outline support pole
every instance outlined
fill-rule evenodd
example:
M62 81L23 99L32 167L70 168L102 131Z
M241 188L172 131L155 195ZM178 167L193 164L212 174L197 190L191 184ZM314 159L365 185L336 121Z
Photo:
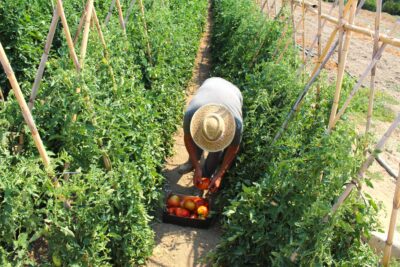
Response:
M139 3L141 11L142 18L144 26L144 32L147 44L147 52L149 59L148 59L151 64L152 64L152 59L150 43L148 34L148 30L146 21L145 16L145 12L143 2L142 0L139 0Z
M124 33L125 35L126 33L126 29L125 27L123 14L122 9L120 2L120 0L116 0L116 5L118 10L119 20Z
M376 145L374 150L370 155L364 162L361 167L357 175L358 176L358 180L361 181L364 177L364 175L369 166L373 163L375 157L374 153L377 153L382 150L386 142L394 131L398 126L400 123L400 112L397 117ZM347 185L345 190L339 198L332 208L331 212L334 213L341 205L347 198L351 192L356 186L357 181L353 181L355 182Z
M371 122L373 110L373 106L375 91L375 81L376 69L377 65L375 64L371 71L370 88L369 100L367 116L366 131L366 133L368 133L371 125ZM380 24L381 16L382 4L382 0L376 0L376 9L375 26L374 45L372 59L375 55L379 47L379 42Z
M82 40L80 56L80 65L82 69L84 68L84 64L87 48L88 41L90 29L90 24L92 16L93 6L93 0L88 0L88 6L87 13L85 17L85 25Z
M397 178L395 191L393 199L393 204L390 221L389 227L388 234L385 247L384 249L384 253L382 263L385 267L389 265L390 258L391 256L391 252L393 241L394 233L396 228L397 220L397 216L398 210L400 207L400 170Z
M79 73L81 67L80 66L78 58L76 54L71 36L67 21L65 16L64 9L62 4L62 0L57 0L57 9L59 16L60 16L63 27L63 29L67 42L69 50L70 55L76 69Z
M357 83L353 86L352 90L344 103L342 107L336 115L334 124L336 124L348 107L350 105L351 101L360 88L364 80L368 75L372 69L377 63L380 59L384 51L388 44L387 43L383 43L379 48L375 54L373 59L372 60L366 68L360 77ZM391 31L391 33L395 33L396 29L400 24L400 20L399 18L394 26L394 27Z
M107 26L109 22L112 15L112 12L115 6L115 1L117 0L112 0L109 10L104 22L106 26Z
M322 61L320 57L321 57L322 51L322 29L324 25L322 25L322 20L321 16L322 12L322 0L318 0L318 28L316 38L317 36L317 46L318 44L317 55L318 59L316 64L321 65ZM316 99L317 105L319 105L320 99L320 90L321 90L320 86L320 82L318 82L317 87L316 95ZM306 60L307 62L307 59L311 54L313 48L313 44L310 48L310 53L308 53ZM305 50L305 46L303 49ZM306 65L306 61L304 64ZM333 10L333 9L334 8L330 9Z
M344 72L348 53L348 49L350 44L352 32L347 32L344 42L342 52L340 49L341 39L343 38L344 32L343 27L340 32L339 43L339 63L337 79L336 85L336 89L333 102L328 128L328 132L331 131L334 126L334 120L336 116L337 111L341 92L344 75ZM357 5L357 1L352 3L350 16L349 20L349 24L353 24ZM343 10L343 0L339 0L339 4L340 10ZM343 17L344 16L340 15L338 28L343 22Z
M125 17L124 22L125 28L128 22L128 20L132 11L133 11L134 3L135 5L136 0L132 0L130 3L129 8L127 12Z
M83 12L78 25L73 41L73 44L76 45L76 41L77 42L83 26L84 24L88 9L89 0L86 3L85 7L84 12Z
M47 37L43 53L41 59L34 82L32 88L31 93L28 104L29 110L32 110L34 106L34 102L42 79L45 67L46 62L47 62L50 50L54 37L56 28L60 17L59 16L57 12L57 9L54 9L53 15L49 31Z
M3 48L2 44L0 42L0 61L11 85L20 107L21 108L24 119L30 130L35 144L38 150L43 162L46 169L50 166L50 160L45 149L33 118L31 113L22 93L19 85Z

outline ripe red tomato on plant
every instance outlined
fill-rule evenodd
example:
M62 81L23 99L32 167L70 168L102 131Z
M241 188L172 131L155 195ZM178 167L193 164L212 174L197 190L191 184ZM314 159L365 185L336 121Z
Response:
M169 207L179 207L180 205L180 197L176 195L172 195L168 200L167 203Z
M209 178L203 177L202 179L201 177L201 182L196 185L197 188L201 190L205 190L208 189L209 186L211 182Z

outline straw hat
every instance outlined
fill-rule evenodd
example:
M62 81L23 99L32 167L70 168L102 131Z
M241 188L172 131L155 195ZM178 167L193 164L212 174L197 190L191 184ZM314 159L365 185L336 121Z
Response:
M190 132L193 139L196 144L197 145L204 150L210 152L216 152L221 151L230 145L235 135L236 127L235 120L232 114L225 106L218 104L207 104L198 109L194 114L191 120L190 127Z

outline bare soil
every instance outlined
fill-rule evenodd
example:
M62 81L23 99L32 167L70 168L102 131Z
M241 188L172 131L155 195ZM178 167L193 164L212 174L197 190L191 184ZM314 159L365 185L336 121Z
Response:
M216 246L219 240L221 231L218 224L214 225L209 229L197 229L193 228L161 223L156 223L152 226L156 234L156 246L146 266L171 267L206 266L208 264L200 262L208 252ZM183 175L178 172L178 168L188 160L188 156L183 139L183 131L180 127L174 138L174 152L172 157L168 159L165 167L164 174L167 180L167 185L172 192L190 195L197 194L198 190L194 188L192 182L193 172ZM187 89L187 104L192 96L210 74L210 66L211 60L209 43L210 43L212 23L211 18L211 10L209 5L209 12L204 34L201 40L199 50L195 62L192 79Z
M389 45L384 52L382 57L377 66L375 85L376 91L381 91L393 98L399 100L400 98L400 49ZM375 162L369 169L368 176L372 178L374 187L375 188L363 187L363 191L371 196L377 201L383 203L380 215L380 219L383 229L387 231L389 223L395 187L395 180L389 176L383 168ZM371 60L373 49L373 36L368 37L354 32L352 35L346 67L346 71L355 77L359 77ZM397 129L393 134L387 143L384 150L381 154L382 158L394 169L396 174L399 169L400 155L400 129ZM305 39L306 48L310 47L317 31L317 15L308 12L306 15L305 31L306 41ZM397 38L400 38L400 26L395 33L389 33L394 27L396 21L396 17L386 13L382 13L380 28L381 32ZM354 21L356 25L368 28L374 31L375 19L375 12L371 12L366 10L361 10ZM373 119L371 131L378 140L389 127L390 123ZM331 33L337 25L327 22L323 31L322 38L322 48L325 45ZM332 76L335 76L337 71L337 52L326 68ZM360 134L365 132L366 114L362 120L355 121L357 130ZM388 104L384 106L396 114L400 112L400 105L394 105ZM331 3L323 2L322 12L327 14L331 8ZM295 22L300 20L302 11L300 6L296 8ZM302 46L301 31L301 27L295 41ZM369 87L370 81L369 76L364 82L365 86ZM338 8L335 9L331 16L338 17ZM316 52L316 46L313 51ZM397 232L397 238L395 239L399 240Z

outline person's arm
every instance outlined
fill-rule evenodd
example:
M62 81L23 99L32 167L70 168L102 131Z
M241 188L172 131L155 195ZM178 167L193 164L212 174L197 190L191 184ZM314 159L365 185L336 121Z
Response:
M197 148L190 134L185 133L184 136L184 143L189 155L189 158L194 168L194 174L193 181L194 185L196 185L201 182L202 175L202 171L197 153Z
M232 145L228 147L223 159L223 161L219 169L212 179L212 180L209 186L209 191L212 192L216 192L220 186L223 177L228 169L235 158L239 150L239 145Z

